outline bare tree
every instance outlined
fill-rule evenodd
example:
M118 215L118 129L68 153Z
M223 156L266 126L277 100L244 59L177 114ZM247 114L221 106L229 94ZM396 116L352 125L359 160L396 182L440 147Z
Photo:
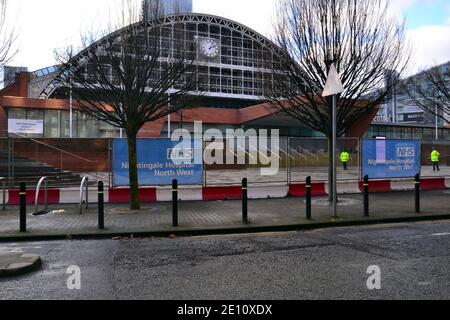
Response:
M3 70L3 67L16 55L17 51L13 47L14 43L16 39L16 35L13 29L7 27L6 22L6 16L8 1L6 0L0 0L0 70Z
M450 62L443 65L436 66L404 81L401 85L401 91L406 93L412 103L419 107L423 110L437 116L446 121L450 118Z
M131 192L130 209L140 209L140 202L138 194L137 149L137 134L147 122L155 121L188 106L189 93L195 90L195 69L191 60L187 59L184 48L188 45L179 34L176 25L165 25L156 16L150 20L142 20L124 27L118 31L110 32L99 41L90 40L85 49L75 55L69 50L63 60L63 73L64 81L73 83L72 89L74 98L82 111L117 128L123 128L128 139L130 188Z
M386 78L387 70L395 70L402 75L409 60L409 47L405 41L405 31L404 24L391 17L388 7L384 0L281 0L278 9L278 21L275 26L275 41L283 51L273 63L274 85L267 97L281 110L304 125L325 135L329 142L329 156L335 146L332 146L332 99L321 96L331 64L334 63L341 76L345 91L338 96L337 125L338 137L343 136L355 122L374 111L378 106L389 98L392 88ZM330 201L332 197L332 159L330 155L329 171Z

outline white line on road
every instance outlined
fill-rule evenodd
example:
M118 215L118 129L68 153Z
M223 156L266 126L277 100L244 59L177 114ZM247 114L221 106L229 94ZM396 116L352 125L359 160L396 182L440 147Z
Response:
M429 235L431 236L449 236L450 234L450 233L438 233L434 234Z

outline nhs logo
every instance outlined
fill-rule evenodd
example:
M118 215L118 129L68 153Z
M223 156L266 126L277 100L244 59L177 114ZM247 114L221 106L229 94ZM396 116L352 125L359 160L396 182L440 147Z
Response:
M172 149L167 149L167 158L168 160L177 161L192 161L194 158L194 150L191 148L170 148Z
M415 157L415 147L397 147L397 157L400 158L411 157Z

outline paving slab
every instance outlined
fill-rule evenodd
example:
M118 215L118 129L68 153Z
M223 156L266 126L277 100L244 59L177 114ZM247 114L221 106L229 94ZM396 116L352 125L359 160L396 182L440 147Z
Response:
M0 254L0 278L5 277L11 277L21 275L26 273L31 272L37 269L41 266L42 262L40 256L32 254L12 253L6 254Z

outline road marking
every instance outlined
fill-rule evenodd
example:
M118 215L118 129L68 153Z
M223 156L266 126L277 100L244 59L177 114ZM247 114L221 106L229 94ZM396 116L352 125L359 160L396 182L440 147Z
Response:
M24 250L35 249L41 249L43 248L38 246L22 247L16 247L12 246L10 247L0 247L0 254L5 254L20 253L24 253Z
M429 235L431 236L449 236L450 234L450 233L438 233L434 234Z

